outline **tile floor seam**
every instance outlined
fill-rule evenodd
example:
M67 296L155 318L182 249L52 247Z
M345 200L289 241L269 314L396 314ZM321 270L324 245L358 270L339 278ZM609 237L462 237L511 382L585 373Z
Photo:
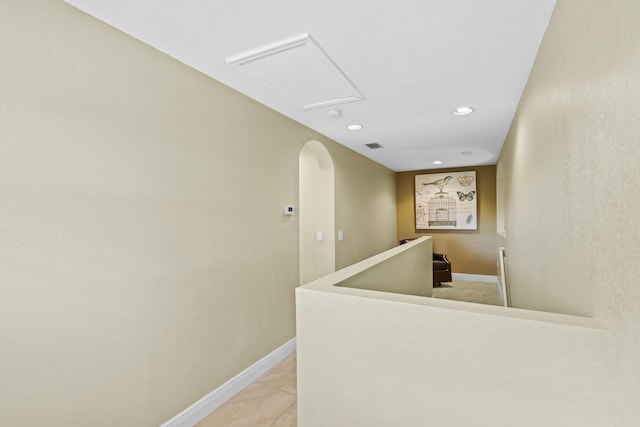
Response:
M256 380L255 382L265 385L273 389L278 390L285 393L292 395L297 395L297 391L296 393L291 392L290 390L286 390L283 388L278 387L262 381Z
M258 380L257 380L253 382L256 383L258 383L268 387L271 389L277 390L291 395L295 395L295 394L279 388L265 382Z
M274 426L278 421L284 417L291 408L296 402L295 400L294 402L277 417L276 418L270 425L270 427Z

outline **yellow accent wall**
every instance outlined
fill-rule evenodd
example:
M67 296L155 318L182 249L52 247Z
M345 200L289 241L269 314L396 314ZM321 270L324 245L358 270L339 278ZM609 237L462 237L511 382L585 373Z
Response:
M432 236L433 240L433 251L437 253L445 253L451 262L453 273L463 273L495 276L497 272L496 221L496 165L485 166L402 172L396 174L397 216L397 239L413 238L425 235ZM477 230L458 231L442 230L416 231L415 226L415 209L414 205L415 191L415 175L422 174L469 171L475 169L477 178L478 217L479 221Z
M345 265L395 246L395 173L298 124L136 40L57 0L0 1L0 338L0 426L158 426L295 336L294 290L299 283L298 216L284 216L283 206L298 199L298 165L300 150L308 140L317 140L327 147L335 163L336 222L345 232L344 246L336 249L336 265ZM376 212L363 221L358 213Z

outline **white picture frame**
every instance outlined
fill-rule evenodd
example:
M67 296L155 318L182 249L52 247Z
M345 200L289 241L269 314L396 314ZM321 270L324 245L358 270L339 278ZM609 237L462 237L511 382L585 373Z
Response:
M471 170L462 172L446 172L426 174L415 175L415 219L416 230L478 230L476 171Z

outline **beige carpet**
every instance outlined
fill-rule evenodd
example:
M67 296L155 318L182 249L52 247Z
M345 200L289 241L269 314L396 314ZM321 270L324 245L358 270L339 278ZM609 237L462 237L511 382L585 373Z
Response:
M441 286L434 286L433 291L433 297L437 298L454 300L501 306L502 303L499 291L498 285L494 283L463 281L455 281L451 282L443 282Z

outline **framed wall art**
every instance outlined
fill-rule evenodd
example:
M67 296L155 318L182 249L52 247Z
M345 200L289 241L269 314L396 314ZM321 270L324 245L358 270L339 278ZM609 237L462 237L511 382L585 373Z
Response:
M476 171L466 171L464 172L451 172L415 175L415 217L417 230L477 230L477 198Z

